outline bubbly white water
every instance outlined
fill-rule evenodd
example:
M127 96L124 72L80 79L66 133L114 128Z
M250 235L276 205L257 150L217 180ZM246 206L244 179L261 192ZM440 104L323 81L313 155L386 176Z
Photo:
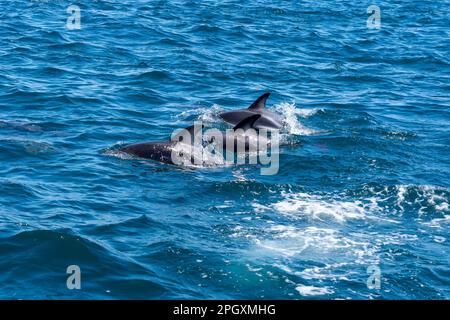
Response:
M303 296L317 296L330 294L335 293L333 292L335 291L328 287L316 287L312 286L298 285L295 289Z
M296 107L295 103L290 103L284 102L279 104L274 107L276 111L282 115L285 128L286 132L293 135L300 135L304 136L313 135L318 133L318 131L309 128L303 125L299 119L299 117L304 118L308 118L316 114L320 109L301 109Z
M336 290L329 282L338 283L342 281L352 281L357 274L370 266L378 266L396 259L397 252L383 250L387 247L407 247L420 241L419 235L403 231L401 225L404 219L403 212L406 206L415 206L418 225L435 229L439 233L428 235L434 243L445 244L447 239L440 231L448 225L450 215L429 220L422 219L423 211L431 206L438 212L446 212L448 199L445 188L433 186L398 185L380 190L373 189L370 194L359 199L352 198L347 200L341 195L324 194L318 195L301 192L281 191L278 197L282 199L265 205L254 201L252 207L255 214L260 215L270 213L280 214L288 219L284 224L276 223L268 220L265 228L257 230L240 226L235 228L232 236L246 238L253 244L249 249L249 254L252 258L256 256L287 274L286 281L302 296L325 296L334 294ZM363 233L353 228L347 229L355 223L367 223L379 226L372 233L366 226ZM314 266L299 268L298 265L304 265L306 261L316 261ZM390 205L386 206L387 200Z

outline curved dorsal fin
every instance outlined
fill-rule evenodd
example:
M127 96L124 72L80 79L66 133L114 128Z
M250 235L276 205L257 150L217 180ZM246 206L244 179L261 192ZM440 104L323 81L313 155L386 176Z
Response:
M266 108L265 107L267 98L270 96L270 93L268 92L262 95L254 102L253 103L248 109L253 110L257 110Z
M255 121L259 119L262 116L259 114L254 114L256 115L252 115L240 121L233 129L233 130L242 129L245 131L246 130L252 128Z

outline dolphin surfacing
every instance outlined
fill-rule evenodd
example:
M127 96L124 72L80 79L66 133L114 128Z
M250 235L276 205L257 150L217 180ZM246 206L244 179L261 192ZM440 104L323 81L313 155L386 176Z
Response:
M129 145L119 149L119 151L145 159L149 159L168 164L176 164L173 160L173 151L178 152L182 150L192 153L193 151L190 147L194 144L193 138L202 128L202 126L197 126L193 125L185 129L180 130L178 134L173 135L171 139L167 141L161 141L138 143ZM187 133L191 137L191 141L183 141L184 133ZM190 156L194 159L194 153Z
M271 145L271 141L264 137L260 137L254 128L254 124L262 117L261 114L255 113L239 122L233 129L226 132L213 132L210 136L208 132L202 133L203 124L195 124L187 128L174 133L170 140L138 143L129 145L123 147L118 151L125 153L144 159L148 159L168 164L177 165L192 165L196 164L205 165L212 165L207 158L203 159L203 144L209 145L214 144L218 138L220 142L215 150L219 153L223 155L228 152L235 154L239 154L257 151L259 147L263 146L264 150ZM215 158L210 159L215 161Z
M220 116L224 121L229 123L233 125L237 125L239 123L243 120L251 116L256 114L260 114L261 116L253 125L253 129L281 129L283 125L282 117L266 108L266 102L271 93L266 92L262 95L246 109L240 109L222 113L221 112Z
M136 156L140 158L149 159L169 164L173 164L172 157L172 151L176 143L169 141L162 141L160 142L149 142L133 144L120 149L120 151L129 154Z

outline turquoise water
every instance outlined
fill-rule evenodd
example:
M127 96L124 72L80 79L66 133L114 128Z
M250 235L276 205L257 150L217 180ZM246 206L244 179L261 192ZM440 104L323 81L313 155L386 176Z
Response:
M79 299L135 298L140 299L200 298L291 299L450 299L449 203L450 199L450 118L449 1L298 1L77 1L0 1L0 298ZM209 127L228 128L219 118L219 112L245 107L266 90L272 93L267 105L285 117L278 175L261 176L259 166L249 165L188 169L123 157L115 151L124 144L165 139L174 131L201 119ZM81 29L67 30L67 8L72 3L81 8ZM69 290L66 285L68 265L78 265L81 270L81 289ZM381 8L381 29L367 29L367 7L374 3ZM380 270L380 288L366 285L374 267Z

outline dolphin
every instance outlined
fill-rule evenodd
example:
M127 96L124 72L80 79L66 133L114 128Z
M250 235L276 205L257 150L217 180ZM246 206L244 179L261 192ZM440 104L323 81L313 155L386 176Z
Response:
M220 116L224 121L229 123L233 125L236 125L243 120L255 114L260 114L261 116L253 125L253 129L281 129L283 125L283 121L281 116L271 111L266 108L266 101L271 94L267 92L262 95L246 109L240 109L221 113Z
M261 148L268 148L273 143L267 136L259 135L254 126L255 122L261 118L261 114L254 114L243 119L231 130L224 135L220 131L218 133L223 151L229 151L234 153L241 152L257 151ZM208 135L207 131L204 136L206 141L211 144L216 144L217 140L216 132L213 131L212 135Z
M172 135L171 139L166 141L161 141L138 143L129 145L119 149L119 151L145 159L149 159L168 164L176 164L173 160L173 152L180 152L184 151L188 154L191 153L191 162L194 162L195 155L190 148L194 143L194 138L201 126L193 125L185 129L181 129L179 133ZM184 136L187 132L191 137L191 141L183 141Z
M225 135L221 132L217 130L213 130L213 134L211 135L201 133L202 125L193 125L187 128L174 133L169 141L162 141L148 142L133 144L123 147L119 151L142 158L153 160L168 164L179 165L187 165L198 164L205 165L212 164L207 161L216 161L216 158L208 159L203 157L203 145L216 145L216 139L219 139L222 150L217 150L223 155L227 150L236 153L242 152L257 151L258 147L265 148L271 145L271 141L264 137L259 137L253 127L255 122L262 117L260 114L254 114L242 120L231 130L231 136L227 138L228 131Z

